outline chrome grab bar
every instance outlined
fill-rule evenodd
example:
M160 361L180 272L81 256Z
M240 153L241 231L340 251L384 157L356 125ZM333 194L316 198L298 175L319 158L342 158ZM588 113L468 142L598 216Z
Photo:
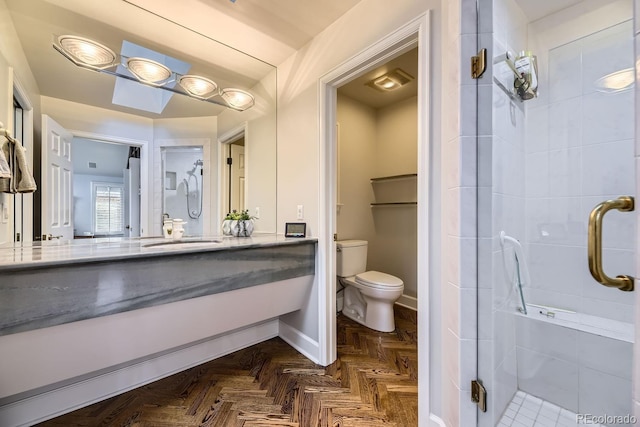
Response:
M634 198L630 196L622 196L614 200L608 200L597 205L591 212L589 217L588 232L588 260L590 272L594 279L603 285L609 287L615 287L622 291L634 291L634 278L626 275L620 275L615 278L608 277L603 271L602 260L602 223L605 213L612 209L616 209L622 212L629 212L634 210Z

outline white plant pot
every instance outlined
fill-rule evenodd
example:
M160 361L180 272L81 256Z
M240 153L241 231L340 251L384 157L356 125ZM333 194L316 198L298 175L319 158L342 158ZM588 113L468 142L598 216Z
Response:
M231 219L227 220L223 220L222 225L222 231L223 235L230 236L232 235L231 230L231 225L234 220L229 220Z
M253 220L233 220L231 223L231 235L238 237L250 237L254 229L254 225Z

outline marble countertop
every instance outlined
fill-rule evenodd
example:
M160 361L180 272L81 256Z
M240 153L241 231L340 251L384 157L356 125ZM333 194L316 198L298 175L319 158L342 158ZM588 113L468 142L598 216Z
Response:
M286 238L281 235L271 234L255 234L250 237L207 236L199 237L189 237L178 240L166 239L162 237L122 238L104 238L38 242L6 245L0 245L0 271L33 266L41 267L54 265L138 258L146 258L181 253L207 252L249 248L299 244L317 241L317 238Z

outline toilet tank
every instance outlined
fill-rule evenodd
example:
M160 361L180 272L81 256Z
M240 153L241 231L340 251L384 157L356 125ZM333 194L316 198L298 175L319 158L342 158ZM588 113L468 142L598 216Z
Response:
M336 263L336 274L340 277L349 277L366 271L367 251L368 242L364 240L344 240L335 242L337 246Z

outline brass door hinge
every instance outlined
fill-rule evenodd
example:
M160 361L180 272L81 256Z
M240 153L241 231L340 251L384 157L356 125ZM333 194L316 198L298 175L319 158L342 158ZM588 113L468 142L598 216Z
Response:
M476 403L479 408L482 412L486 412L486 404L487 394L486 390L481 383L477 380L472 380L471 385L471 397L473 402Z
M477 55L471 57L471 75L473 79L477 79L482 76L486 69L486 62L487 50L484 48L479 51Z

